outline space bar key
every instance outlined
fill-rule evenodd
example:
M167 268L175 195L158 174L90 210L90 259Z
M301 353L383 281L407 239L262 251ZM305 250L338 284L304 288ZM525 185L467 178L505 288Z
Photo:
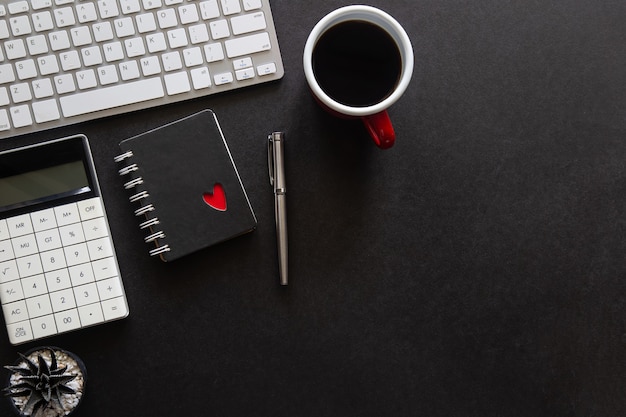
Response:
M71 117L140 102L163 97L164 93L163 87L160 78L151 78L98 89L60 97L59 100L64 117Z

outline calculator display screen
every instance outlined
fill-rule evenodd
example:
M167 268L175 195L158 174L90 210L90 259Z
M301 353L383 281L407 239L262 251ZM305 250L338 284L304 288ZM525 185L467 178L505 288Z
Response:
M40 145L29 146L0 153L0 213L10 212L14 215L27 210L37 210L47 207L75 201L79 195L81 199L94 196L94 183L92 176L92 164L86 153L82 137L78 136L63 140L53 141Z
M0 206L13 206L23 203L45 200L46 199L78 194L90 191L89 184L82 160L79 160L32 171L4 178L0 178Z

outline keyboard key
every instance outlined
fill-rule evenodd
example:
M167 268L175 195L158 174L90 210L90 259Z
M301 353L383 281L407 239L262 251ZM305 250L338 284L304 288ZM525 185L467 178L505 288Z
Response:
M56 324L57 326L58 332L63 332L72 330L80 328L81 324L77 309L68 310L54 314Z
M235 14L241 12L241 7L239 3L239 0L219 0L221 1L222 9L224 13L224 15L228 15Z
M83 2L76 7L77 18L80 23L86 23L96 21L98 17L97 16L95 5L92 3L87 2Z
M10 14L15 14L24 13L28 12L30 8L28 2L24 0L19 1L13 2L8 4L8 10Z
M231 83L234 81L232 72L225 72L227 73L222 73L214 75L214 80L216 85L221 85Z
M199 16L197 8L194 4L187 5L178 7L178 11L180 18L182 24L187 24L194 23L199 21Z
M236 77L238 81L248 80L254 78L255 74L254 69L252 68L246 68L248 69L240 70L236 71Z
M103 206L101 200L97 197L88 199L77 202L77 207L82 221L94 219L104 216Z
M257 9L259 9L263 6L261 0L243 0L243 4L244 8L245 11L249 11Z
M0 241L0 262L4 262L10 259L14 258L14 254L12 246L10 240L2 240L4 241ZM0 271L2 271L2 264L0 264ZM0 282L4 282L2 280L2 276L0 276Z
M63 249L59 248L60 249L56 249L42 253L41 252L41 257L42 265L44 272L52 271L66 267L65 255Z
M228 37L230 36L230 32L228 26L228 22L225 20L219 20L215 21L209 22L209 26L212 38L215 40L217 40Z
M123 296L122 286L119 278L115 277L116 278L112 278L100 281L97 283L98 291L102 300L104 300Z
M113 277L119 275L116 263L113 257L108 257L92 262L92 266L96 282L104 279Z
M44 275L38 275L22 279L22 286L24 293L24 297L29 298L39 296L47 293L47 288ZM31 317L35 316L31 313ZM29 309L30 312L30 306Z
M21 236L32 233L34 231L29 214L23 214L6 219L9 235L13 238Z
M218 6L217 0L206 0L208 1L203 1L199 3L200 8L200 12L203 20L207 20L216 18L220 16L220 12Z
M52 121L60 119L60 114L56 99L51 99L32 103L32 108L36 123L43 123Z
M18 269L20 277L26 277L35 275L43 273L43 269L42 264L40 258L38 254L32 255L16 259Z
M139 33L145 33L153 31L157 28L155 19L153 13L149 13L136 16L135 19Z
M31 115L28 105L22 105L20 106L13 107L9 109L13 126L18 128L32 125L33 121Z
M33 25L36 32L42 32L52 30L54 27L51 11L44 11L42 12L34 13L32 16Z
M231 24L234 35L238 35L253 32L259 30L263 30L267 27L264 14L263 12L254 13L240 16L233 17L231 20Z
M269 75L272 74L276 73L277 69L275 63L267 63L269 64L265 64L257 66L257 72L259 76Z
M99 0L97 3L100 16L104 19L115 17L119 15L119 10L116 2L112 0Z
M48 336L53 335L57 333L56 322L55 324L54 316L50 315L39 317L32 320L31 319L33 334L35 338L39 338Z
M9 337L10 343L14 344L23 343L33 339L33 335L31 330L30 323L27 321L16 323L7 323L7 329Z
M228 40L225 43L228 58L233 58L252 54L258 52L270 50L271 46L268 32L263 32L261 33Z
M76 23L75 17L73 11L71 7L65 7L63 8L58 8L54 10L54 16L57 27L61 28L71 26Z
M32 100L32 96L30 88L28 83L18 83L20 84L15 84L10 87L11 97L14 103L20 103Z
M54 210L51 208L38 211L30 214L31 219L33 226L33 231L38 232L51 229L57 226L56 219L54 214Z
M13 68L14 67L10 64L2 64L4 65L0 65L0 84L10 83L15 81L16 77Z
M29 318L25 301L21 299L21 301L14 302L9 304L3 304L3 311L6 323L7 324L17 323Z
M108 300L106 300L101 303L105 319L106 320L112 320L122 318L128 316L128 310L125 302L123 297L118 297Z
M33 9L34 10L38 10L48 8L52 6L52 0L31 0L31 5Z
M72 288L66 288L66 289L50 293L51 304L54 312L58 312L68 310L76 307L76 305Z
M38 252L37 247L35 236L34 234L30 234L23 236L12 239L12 244L16 259L23 256L31 255Z
M178 73L165 74L164 79L168 95L174 95L190 91L191 89L188 76L186 72L176 72Z
M197 90L210 87L211 85L211 78L207 67L201 67L199 68L195 68L190 71L193 87Z
M77 305L78 307L83 306L94 303L100 301L96 285L95 283L88 284L77 287L74 288L74 293Z
M0 109L0 131L5 131L9 130L11 126L10 123L8 113L5 109Z
M57 57L53 55L42 57L37 58L37 63L39 68L40 74L44 76L59 73L59 67ZM35 97L39 98L53 94L51 89L50 94L46 95L39 95L35 91Z
M12 259L4 262L0 262L0 282L8 282L14 280L19 279L19 273L16 261Z
M36 317L40 317L44 315L52 314L52 308L49 296L44 293L44 294L31 298L27 299L26 302L29 315L31 318ZM43 284L44 288L45 290L45 284Z
M20 300L24 299L24 296L20 280L15 280L9 282L0 284L0 300L2 304L6 304Z
M87 326L99 323L104 321L104 317L100 303L93 303L95 304L86 305L79 307L78 310L82 326Z
M52 271L44 274L46 281L47 287L50 292L54 292L65 289L69 288L71 286L71 282L68 269L59 269L61 270Z
M4 43L6 56L9 60L13 60L22 58L26 57L26 50L23 39L17 39L13 40L9 40Z
M160 79L156 78L151 78L105 88L84 92L69 96L62 97L59 99L61 106L62 112L65 117L70 117L106 109L140 102L158 98L164 96L164 90Z

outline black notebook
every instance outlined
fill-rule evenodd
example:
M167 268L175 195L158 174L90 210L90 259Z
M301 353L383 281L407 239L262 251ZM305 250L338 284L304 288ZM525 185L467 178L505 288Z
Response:
M140 228L146 231L145 241L155 247L148 252L153 256L159 256L164 261L171 261L196 251L254 230L256 226L256 219L215 114L208 109L177 121L122 141L119 146L123 152L114 160L125 165L119 172L125 179L124 187L130 192L130 201L135 205L135 214L140 220Z

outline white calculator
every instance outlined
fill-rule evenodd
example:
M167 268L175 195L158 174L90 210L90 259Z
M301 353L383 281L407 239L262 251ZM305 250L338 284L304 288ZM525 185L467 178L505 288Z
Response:
M102 198L87 138L82 134L25 147L0 152L0 300L10 343L14 345L126 317L129 311Z

